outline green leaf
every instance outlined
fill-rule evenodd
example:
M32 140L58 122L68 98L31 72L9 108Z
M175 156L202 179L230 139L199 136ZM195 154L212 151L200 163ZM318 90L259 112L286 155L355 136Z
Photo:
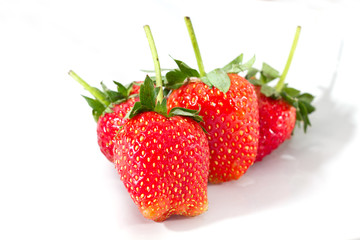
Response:
M98 112L94 110L92 110L93 120L94 118L95 122L98 122L99 117L103 114L100 112Z
M200 109L199 107L199 110L194 110L178 107L174 107L176 108L171 109L169 113L169 117L171 117L177 115L187 117L193 118L192 119L199 123L202 122L203 122L203 117L199 115ZM205 134L209 134L208 133L204 127L200 124L199 124L202 129L205 133Z
M266 78L266 82L269 82L275 79L280 77L280 75L278 71L273 68L269 65L265 63L263 63L261 72Z
M302 101L310 104L313 100L314 98L314 96L308 93L305 93L300 95L299 94L298 99Z
M242 64L242 58L243 58L242 54L236 58L231 62L224 67L223 68L224 71L228 73L237 73L245 71L251 69L252 65L254 64L256 59L254 55L249 61L244 64Z
M130 119L134 117L136 115L142 112L146 111L146 107L145 107L140 103L142 102L135 102L135 103L131 110L126 114L124 118L128 118Z
M107 99L110 100L110 103L114 102L124 97L119 92L113 91L107 88L105 84L102 82L100 83L102 87Z
M210 90L213 86L212 84L206 75L203 77L201 77L201 81L208 86L209 86Z
M264 84L258 79L248 79L249 82L254 85L258 86L262 86Z
M302 94L298 90L291 88L285 87L281 93L282 98L291 105L296 108L296 115L297 123L300 127L302 122L303 124L303 128L305 133L307 131L307 127L312 125L308 116L308 115L315 111L315 108L311 103L314 98L311 94L306 93Z
M100 111L105 109L105 106L99 101L95 99L90 98L85 96L83 96L87 102L89 106L93 109L97 111Z
M149 109L154 109L156 102L156 98L154 84L150 77L146 76L146 78L144 82L140 87L140 101L142 105Z
M186 75L188 77L200 77L200 75L198 71L197 70L190 67L186 64L183 62L179 60L173 59L176 63L182 73Z
M258 69L254 68L250 68L247 73L245 77L246 79L251 80L253 79L251 78L255 78L256 74L260 71Z
M305 105L308 113L309 114L315 111L316 109L314 106L309 103L308 102L299 100L300 101Z
M194 110L178 107L174 107L176 108L172 108L169 113L169 117L175 116L176 115L190 117L194 119L195 121L199 122L203 122L203 120L202 116L198 115L200 110Z
M307 109L305 105L301 102L299 102L299 106L300 112L299 110L302 119L304 123L304 130L305 134L307 130L307 126L311 126L310 119L309 121Z
M94 92L98 94L97 95L101 96L104 100L105 99L107 98L107 95L103 92L97 88L95 87L91 87Z
M230 79L226 72L223 69L217 68L206 74L206 81L209 81L213 86L217 88L224 93L225 93L229 90L231 83ZM203 81L203 78L202 79Z
M295 105L297 106L294 105L297 104L297 101L285 92L281 92L280 94L283 99L291 105L297 108L299 106Z
M106 107L98 100L94 99L84 96L83 96L87 102L89 106L93 109L92 112L93 116L96 122L98 119L102 114L104 111Z
M164 98L161 103L157 103L154 109L154 111L161 114L165 116L167 116L167 105L166 105L167 103L165 98Z
M279 94L273 87L266 85L262 85L261 88L261 94L262 92L265 96L274 98L275 99L279 98L280 95Z
M115 82L113 83L117 85L117 90L120 96L123 97L127 97L129 94L129 90L128 92L129 87L131 90L133 83L130 84L128 88L127 88L123 85L120 83L116 81L112 81Z
M103 112L104 113L112 113L113 112L112 107L113 109L114 105L113 103L109 103L111 104L107 107L105 109Z
M184 81L187 77L187 75L180 71L181 70L176 69L167 73L165 76L167 80L167 84L166 87L172 89L176 89L182 86L184 82Z
M300 92L300 91L294 88L292 88L285 86L283 89L284 93L285 92L292 97L296 97L299 96Z
M238 56L233 60L222 68L225 72L229 72L233 67L233 65L235 65L242 64L243 58L243 54L241 54Z
M251 69L256 60L255 54L253 57L244 64L243 63L241 68L244 69L241 71L243 71Z
M131 82L130 84L125 87L126 86L124 86L126 90L126 96L129 96L132 90L133 90L133 86L136 85L140 86L134 82ZM120 90L118 87L118 91L122 91L124 90Z
M140 86L140 93L139 95L140 101L135 103L133 107L127 114L125 117L130 119L139 114L143 112L152 111L158 112L160 114L167 116L166 100L164 100L160 103L157 102L157 96L160 91L160 87L154 87L154 82L149 78L151 77L147 76L146 77L144 81Z

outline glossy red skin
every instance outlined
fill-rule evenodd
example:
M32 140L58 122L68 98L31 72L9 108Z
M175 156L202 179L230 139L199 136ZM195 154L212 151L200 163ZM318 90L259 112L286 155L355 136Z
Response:
M110 162L114 162L113 151L115 139L114 139L120 127L129 120L124 118L128 111L130 111L133 106L139 99L137 98L131 98L126 101L122 103L115 105L112 109L112 113L106 113L100 116L98 120L97 126L97 130L98 144L101 151Z
M127 113L139 99L138 97L134 98L131 98L124 102L119 104L114 105L112 109L113 113L106 113L99 117L97 124L97 130L98 144L101 151L110 162L114 162L113 155L114 139L120 127L128 121L128 119L123 119ZM136 84L133 84L132 89L129 95L135 94L139 94L140 86ZM138 81L135 83L141 84L143 81Z
M236 74L229 74L231 85L229 91L225 94L214 87L211 89L202 82L191 82L172 92L168 99L167 106L169 110L175 107L182 107L192 109L197 109L201 106L199 115L203 116L204 122L200 124L207 130L210 150L210 155L209 182L214 183L219 183L237 179L241 177L254 162L257 151L259 134L258 107L256 94L253 86L247 80Z
M198 123L189 118L177 116L169 118L154 112L145 112L134 117L122 127L116 139L114 151L115 165L128 192L144 217L157 221L163 221L173 214L189 216L196 216L206 211L208 206L207 195L207 185L209 162L209 152L208 143L204 132Z
M286 140L291 138L291 135L296 123L296 109L292 106L283 100L275 100L271 98L266 96L260 92L260 86L255 87L258 98L259 112L260 134L258 152L257 156L255 161L261 161L265 156L269 154Z
M140 85L144 82L142 81L136 81L135 84L132 85L132 92L131 90L130 95L133 94L139 94L140 90Z

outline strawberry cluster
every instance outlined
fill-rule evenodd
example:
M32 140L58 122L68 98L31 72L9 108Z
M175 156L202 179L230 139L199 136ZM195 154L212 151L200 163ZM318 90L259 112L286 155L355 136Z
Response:
M182 61L174 59L178 69L168 70L163 76L154 42L149 26L144 27L149 43L155 66L155 77L146 76L144 82L137 82L126 87L116 81L117 91L110 90L101 82L102 91L89 85L71 70L70 75L88 90L94 98L84 97L93 110L93 115L97 123L98 143L103 154L113 163L132 199L144 217L157 221L162 221L173 215L196 216L208 210L207 187L208 183L220 183L239 179L256 161L260 161L291 136L296 123L303 123L305 132L310 123L308 115L316 109L311 104L314 97L307 93L303 93L284 84L285 77L289 68L296 46L300 31L298 27L290 54L284 72L280 75L278 71L264 63L261 70L253 68L255 57L244 63L242 54L225 66L205 73L199 49L190 19L185 17L186 23L198 63L199 71L190 67ZM276 79L280 79L274 88L268 84ZM242 71L247 74L241 76Z

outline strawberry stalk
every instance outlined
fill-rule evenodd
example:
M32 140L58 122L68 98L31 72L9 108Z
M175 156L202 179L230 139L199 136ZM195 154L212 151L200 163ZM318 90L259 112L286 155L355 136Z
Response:
M297 46L297 45L301 30L301 28L299 25L296 30L295 36L293 41L292 45L287 61L284 69L276 86L275 85L275 89L277 92L281 92L284 86L286 76L290 67L294 53Z
M105 106L108 106L110 103L106 98L101 91L96 88L92 87L80 77L73 71L71 70L70 69L69 74L70 76L79 83L92 95L101 103Z
M161 103L163 99L163 95L162 80L160 64L157 51L153 37L149 26L145 24L144 28L149 44L153 60L155 69L156 81L156 87L160 88L159 89L159 92L157 96L157 102L160 103Z
M206 74L201 56L199 48L195 34L192 23L189 16L184 18L187 28L192 44L195 54L200 74L200 77L204 77Z

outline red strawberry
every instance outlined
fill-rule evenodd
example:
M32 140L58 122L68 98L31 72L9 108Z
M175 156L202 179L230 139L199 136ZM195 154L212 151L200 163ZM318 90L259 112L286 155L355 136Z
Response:
M256 92L258 97L259 111L260 134L259 143L258 153L256 157L256 161L261 161L263 157L269 154L287 139L290 139L293 130L296 122L296 109L288 103L282 99L276 100L266 96L260 92L260 87L256 85Z
M216 69L206 74L202 62L199 50L190 19L187 16L185 19L194 48L195 53L198 63L200 73L178 60L174 60L180 68L166 73L167 87L173 90L168 99L168 108L181 107L192 109L201 109L199 114L203 116L204 122L200 124L205 128L208 133L208 138L210 150L210 159L209 182L214 183L218 183L237 179L241 177L253 163L255 159L257 151L259 133L258 110L258 106L256 94L253 86L246 79L233 72L240 72L232 68L246 68L254 59L243 65L241 55L222 69ZM185 85L181 86L185 78ZM232 72L228 75L226 72Z
M229 74L231 85L229 91L225 94L215 87L211 89L205 84L201 82L191 82L172 92L169 97L168 102L168 110L177 107L182 107L192 109L197 109L201 107L199 115L203 116L204 122L200 124L205 128L208 133L208 138L210 150L210 165L209 182L216 183L237 179L241 177L253 163L255 159L257 151L259 131L257 98L253 87L248 81L236 74Z
M76 74L72 70L68 73L96 98L92 99L84 96L88 103L93 109L93 115L96 122L97 120L97 131L98 143L101 151L111 163L114 161L113 156L114 139L120 127L128 121L128 119L124 119L125 116L133 106L135 102L140 99L135 95L139 93L139 86L135 84L131 84L127 89L121 84L117 82L113 82L119 87L117 92L109 90L102 82L103 91L90 86Z
M124 125L128 120L127 118L124 118L134 105L134 103L138 101L138 98L130 98L124 102L117 104L112 108L112 112L101 115L98 120L97 125L97 133L98 143L100 147L101 152L106 156L108 160L112 162L114 161L113 156L113 151L115 139L114 139L116 135L119 130L120 126Z
M314 97L307 93L301 94L298 90L288 87L284 82L296 47L300 32L300 27L298 27L285 69L281 77L278 72L267 64L264 63L258 80L255 76L259 71L255 69L250 69L246 77L251 82L256 86L256 92L258 97L259 111L260 134L258 152L256 159L256 161L260 161L267 155L280 146L285 140L290 139L295 126L296 120L304 122L304 131L310 123L308 115L316 109L311 104ZM267 84L280 76L280 79L275 88L271 87Z
M127 116L131 119L122 127L116 139L114 151L115 165L131 197L144 217L157 221L162 221L174 214L189 216L196 216L206 211L208 206L207 195L207 185L209 162L209 149L207 139L201 127L195 120L200 121L201 117L197 115L197 111L179 108L174 109L168 113L163 95L161 72L155 45L149 26L144 26L153 57L155 68L157 89L154 88L152 81L148 76L140 88L140 102L136 103Z
M191 119L178 116L168 118L154 112L146 112L133 117L120 131L115 144L115 165L131 197L144 216L155 221L162 221L174 214L189 216L198 215L207 210L208 206L207 193L207 183L209 163L209 152L207 140L205 134L197 122Z

